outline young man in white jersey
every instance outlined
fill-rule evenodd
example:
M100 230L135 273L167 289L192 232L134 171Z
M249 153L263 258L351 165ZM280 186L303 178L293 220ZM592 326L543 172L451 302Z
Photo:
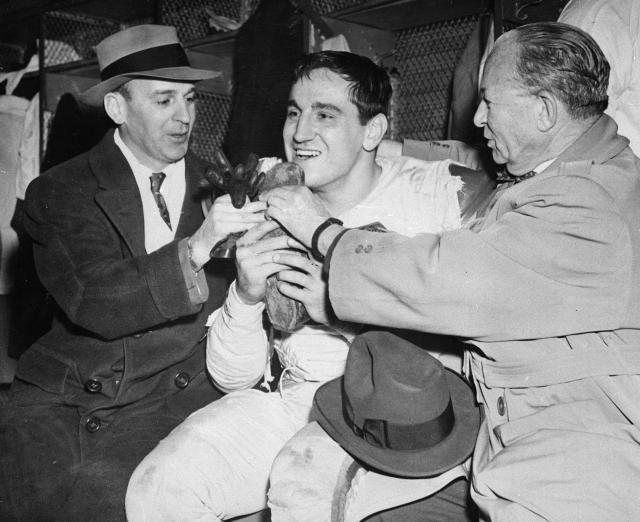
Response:
M350 342L362 325L331 322L321 258L281 254L296 243L287 236L264 239L264 235L280 225L267 220L247 232L237 243L237 277L223 306L211 315L208 336L207 367L216 385L228 395L195 413L173 432L138 467L130 481L127 496L128 520L227 519L266 508L269 473L274 459L286 442L309 422L314 393L322 383L342 375ZM302 57L295 71L283 132L287 159L301 166L314 197L307 202L352 228L379 221L385 228L409 236L424 232L436 233L461 226L459 194L463 181L450 173L451 161L425 162L404 157L376 159L376 150L387 129L387 111L391 90L386 72L367 58L345 52L321 52ZM272 343L263 322L266 279L277 272L281 292L303 303L314 320L292 333L276 332ZM277 351L283 370L276 391L261 391L273 349ZM436 353L444 364L460 372L460 355ZM463 514L465 505L455 506Z

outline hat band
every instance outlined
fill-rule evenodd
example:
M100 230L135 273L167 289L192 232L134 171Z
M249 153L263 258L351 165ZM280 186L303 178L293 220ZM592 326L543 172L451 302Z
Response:
M380 419L365 419L361 428L353 421L352 408L346 396L344 415L355 434L370 444L377 447L394 450L417 450L430 448L443 441L452 431L455 421L455 417L451 400L442 413L433 419L419 424L399 424Z
M187 56L181 44L177 43L158 46L132 53L121 58L110 64L101 71L101 80L104 81L116 76L128 74L133 74L158 69L176 67L190 66Z

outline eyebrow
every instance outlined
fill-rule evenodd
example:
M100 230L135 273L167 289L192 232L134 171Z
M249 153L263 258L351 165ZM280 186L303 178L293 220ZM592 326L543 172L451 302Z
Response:
M343 111L339 107L332 104L326 103L316 102L312 104L312 109L317 110L329 110L341 114Z
M332 104L319 102L315 102L310 106L314 110L329 110L342 115L343 111L337 106ZM288 107L293 107L300 110L302 109L300 107L295 100L289 100Z
M158 89L160 90L155 90L150 93L155 96L158 95L172 95L179 94L179 92L175 89ZM186 92L185 95L187 95L195 93L195 88L192 88Z

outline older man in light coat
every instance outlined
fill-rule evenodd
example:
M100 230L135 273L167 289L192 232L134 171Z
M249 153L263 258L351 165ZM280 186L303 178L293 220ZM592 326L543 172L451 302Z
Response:
M525 25L501 36L489 57L481 84L482 100L475 116L497 163L505 164L511 177L497 192L493 206L478 227L439 234L423 234L410 239L397 234L378 234L330 226L312 242L313 233L325 218L324 210L303 190L277 190L265 195L270 216L284 224L299 240L324 254L331 302L337 318L458 336L470 343L466 363L485 414L474 454L472 494L483 518L495 520L640 520L640 505L637 501L640 467L640 162L605 111L609 65L593 38L573 26L554 22ZM272 476L272 485L283 479L286 469L279 468L281 475Z

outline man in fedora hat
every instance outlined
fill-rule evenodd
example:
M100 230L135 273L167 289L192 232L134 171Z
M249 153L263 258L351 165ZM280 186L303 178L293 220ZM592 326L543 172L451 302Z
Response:
M264 219L253 212L265 208L263 203L252 203L236 211L227 196L218 199L206 217L195 197L207 164L187 151L195 116L194 84L219 73L192 68L172 26L145 25L128 28L103 40L96 49L102 80L83 94L84 103L103 107L116 125L95 148L43 174L30 185L26 199L26 227L34 242L34 253L39 276L59 307L51 331L36 342L20 359L9 406L2 411L0 435L0 519L124 520L124 497L128 478L135 465L164 436L194 410L220 397L205 373L204 338L206 317L221 304L233 271L222 266L204 266L215 243L231 232L241 231Z
M324 253L331 305L338 318L458 336L468 342L466 361L484 414L473 457L472 496L485 520L639 520L638 485L640 481L640 203L640 162L606 113L609 65L601 49L587 33L566 23L532 23L510 30L498 39L487 60L481 80L481 100L473 121L483 130L495 162L505 165L510 174L498 189L490 209L475 229L420 235L412 238L347 229L333 224L318 236L314 231L325 218L304 188L277 189L264 195L270 205L267 212L304 243ZM301 452L314 452L315 442L310 439ZM286 466L271 481L286 480Z

